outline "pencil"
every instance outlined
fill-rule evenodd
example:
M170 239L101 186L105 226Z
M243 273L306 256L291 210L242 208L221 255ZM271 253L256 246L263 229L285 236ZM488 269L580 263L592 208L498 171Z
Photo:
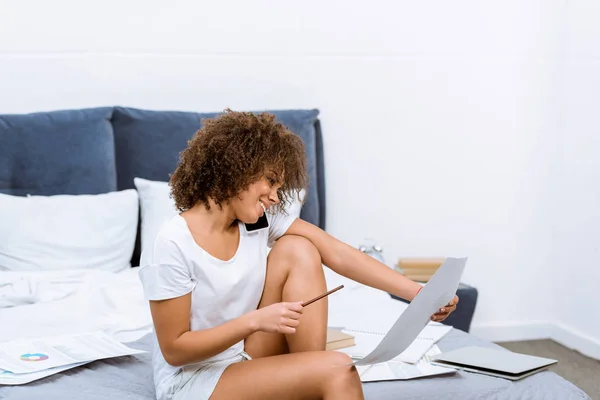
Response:
M319 300L324 297L328 296L330 294L343 288L344 286L345 285L341 285L337 287L323 294L322 294L315 298L311 300L307 301L302 304L302 307L304 307L311 304L312 303Z

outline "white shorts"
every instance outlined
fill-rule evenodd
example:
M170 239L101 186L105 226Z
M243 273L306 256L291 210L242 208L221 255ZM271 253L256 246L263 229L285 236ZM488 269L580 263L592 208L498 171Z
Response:
M240 362L251 359L244 351L241 354L226 360L214 362L201 367L199 369L187 370L184 368L177 374L172 400L208 400L214 391L221 376L227 367L233 363Z

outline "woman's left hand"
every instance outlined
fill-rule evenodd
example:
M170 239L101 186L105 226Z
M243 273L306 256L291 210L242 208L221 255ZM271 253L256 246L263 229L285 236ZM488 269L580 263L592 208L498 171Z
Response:
M458 296L455 295L453 299L446 305L441 308L438 312L431 316L431 320L433 321L440 322L446 319L456 308L457 304L459 300Z

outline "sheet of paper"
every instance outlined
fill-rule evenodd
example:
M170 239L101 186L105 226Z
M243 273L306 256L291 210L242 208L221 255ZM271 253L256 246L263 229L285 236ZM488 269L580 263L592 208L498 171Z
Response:
M415 364L442 338L453 328L451 326L432 324L428 324L419 334L406 350L392 360ZM345 329L341 330L355 337L355 346L337 350L347 354L354 359L362 359L376 348L382 340L386 333L360 331Z
M27 339L21 339L0 343L0 368L16 374L37 372L56 367L114 357L143 353L144 351L132 349L111 338L102 332L89 333Z
M357 369L362 382L367 382L393 380L407 380L429 376L451 374L456 372L454 368L450 368L435 366L430 364L430 357L441 353L439 349L435 344L417 364L410 364L399 361L390 361L371 365L357 366Z
M423 330L407 349L403 351L400 355L392 359L404 362L414 364L420 361L434 345L453 328L450 326L432 326L428 325Z
M374 350L363 358L354 362L355 365L367 365L385 362L393 359L405 351L429 322L431 316L450 301L455 295L468 258L448 258L444 262L406 309Z
M43 371L29 373L17 374L7 371L0 369L0 385L19 385L28 383L49 376L56 374L60 372L80 366L85 364L88 362L81 362L83 363L78 363L64 366L51 368Z

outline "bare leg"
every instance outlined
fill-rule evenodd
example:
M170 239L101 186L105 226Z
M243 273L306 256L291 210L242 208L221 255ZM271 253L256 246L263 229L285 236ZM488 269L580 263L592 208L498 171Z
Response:
M276 242L268 257L266 282L259 308L283 301L305 301L324 293L327 289L319 252L309 240L298 236L284 236ZM327 297L307 306L304 310L295 334L284 337L284 335L258 332L247 338L245 342L245 350L251 357L256 358L280 354L310 351L325 350L327 322Z
M318 400L360 400L364 399L361 382L355 367L348 365L352 362L349 357L342 353L330 351L295 353L262 358L232 364L223 373L210 400L228 400L232 399L259 400L281 399L296 400Z
M255 333L245 340L245 350L252 356L253 360L232 364L223 373L210 400L225 400L241 398L249 400L268 400L272 399L307 400L360 400L364 399L360 378L349 357L343 353L325 350L327 319L327 298L306 307L300 320L300 324L295 334L286 336L261 332ZM326 291L326 284L319 254L315 247L306 239L293 236L286 236L278 240L268 257L266 282L259 308L281 301L299 301L311 299Z

